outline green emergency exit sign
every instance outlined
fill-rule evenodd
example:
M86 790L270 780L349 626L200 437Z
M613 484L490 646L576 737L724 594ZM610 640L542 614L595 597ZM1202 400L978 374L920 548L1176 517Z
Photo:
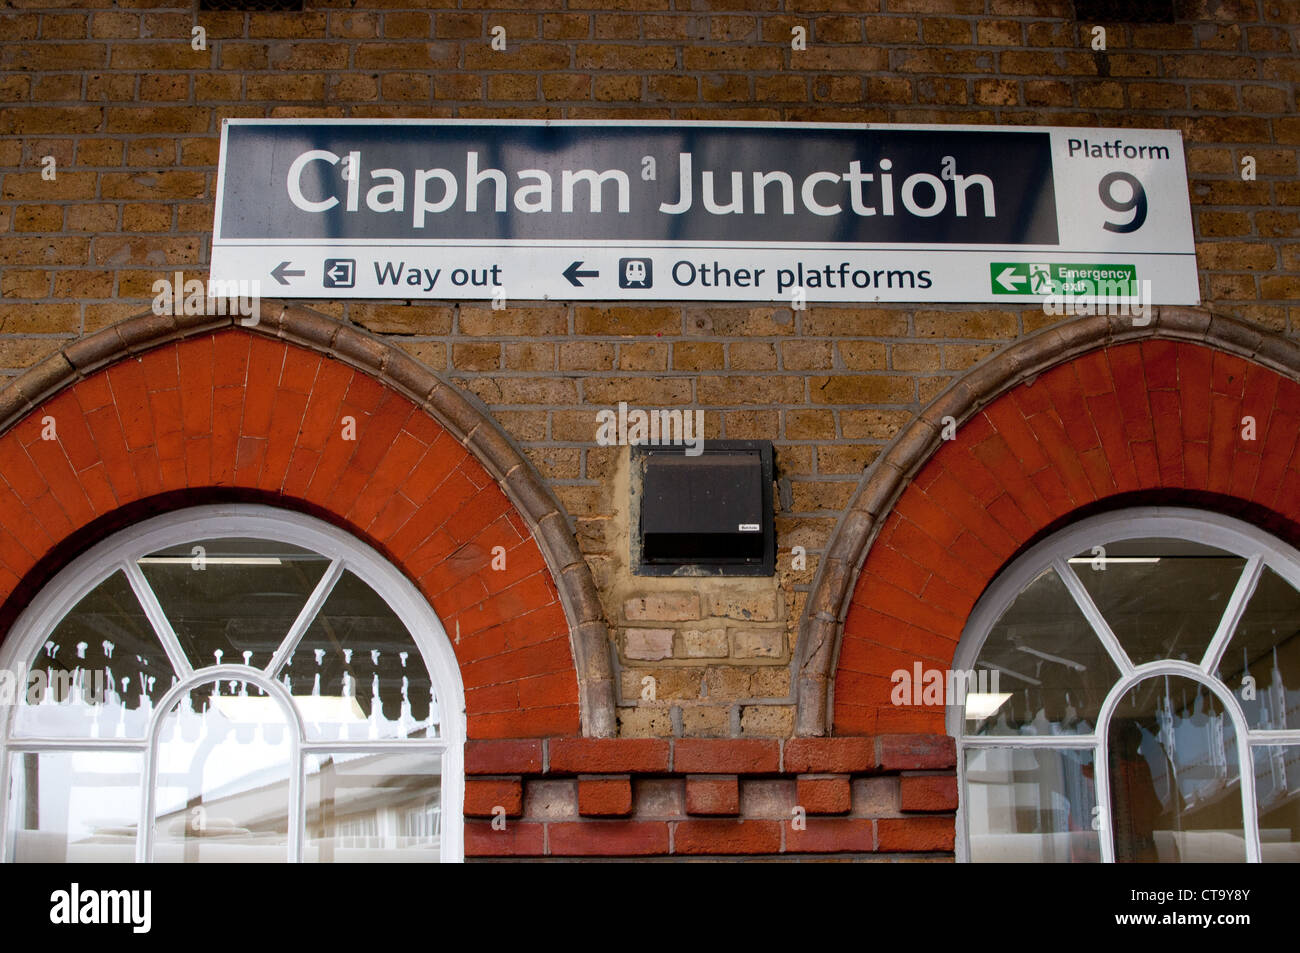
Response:
M1088 295L1110 297L1126 297L1138 294L1136 266L1119 264L1087 264L1008 262L991 262L990 267L991 292L998 295Z

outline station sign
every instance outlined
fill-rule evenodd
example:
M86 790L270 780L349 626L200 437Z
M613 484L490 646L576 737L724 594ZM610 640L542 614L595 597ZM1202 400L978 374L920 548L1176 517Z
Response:
M1053 295L1107 294L1158 304L1200 303L1183 145L1178 131L1080 128L608 121L229 119L223 124L210 276L213 282L260 281L263 294L300 298L709 301L942 302L1037 302Z

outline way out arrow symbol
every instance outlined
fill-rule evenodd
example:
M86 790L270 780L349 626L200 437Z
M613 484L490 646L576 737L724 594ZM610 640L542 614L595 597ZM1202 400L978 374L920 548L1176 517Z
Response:
M1008 291L1019 291L1018 284L1028 280L1025 276L1016 274L1014 267L1008 267L998 274L996 278L997 282Z
M281 285L289 285L288 277L305 276L305 270L287 270L292 263L288 261L283 261L272 270L271 274Z
M599 272L595 270L579 270L583 263L582 259L572 263L562 274L574 287L584 287L583 283L578 279L583 278L591 278L598 277Z

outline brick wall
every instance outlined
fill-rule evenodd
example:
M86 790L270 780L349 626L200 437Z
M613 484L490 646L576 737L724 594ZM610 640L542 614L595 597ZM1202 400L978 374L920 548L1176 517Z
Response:
M237 116L405 116L716 119L1094 125L1180 129L1186 139L1203 299L1209 306L1294 338L1300 336L1300 118L1296 118L1300 5L1282 0L1183 2L1175 25L1107 25L1107 52L1091 50L1091 24L1075 23L1070 3L1053 0L776 0L704 4L670 0L533 0L530 13L467 0L455 11L311 2L307 14L203 13L157 0L44 9L21 0L0 16L0 372L15 375L73 339L148 309L153 281L179 270L198 278L206 271L220 119ZM305 305L388 338L485 405L547 479L567 511L599 586L615 643L620 732L628 736L789 736L793 722L790 665L795 630L822 550L863 473L888 441L957 374L1051 320L1040 313L969 307L809 307L512 303L501 313L477 304L314 302ZM708 436L773 439L776 446L779 570L771 580L647 580L627 572L627 450L595 446L595 412L624 400L634 405L702 408ZM789 48L794 25L808 28L808 50ZM1238 170L1244 156L1256 158L1257 179L1243 182ZM489 49L490 30L505 27L507 51ZM190 48L195 22L206 29L207 50ZM791 568L796 544L809 551L805 569ZM44 156L56 158L57 179L41 177Z
M954 746L952 739L909 735L883 735L875 738L777 739L565 739L470 742L466 749L466 856L470 858L768 856L915 859L953 851L953 814L957 805Z

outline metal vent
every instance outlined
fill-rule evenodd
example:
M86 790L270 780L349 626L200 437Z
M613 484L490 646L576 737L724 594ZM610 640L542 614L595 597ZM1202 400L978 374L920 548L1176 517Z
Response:
M1175 19L1174 0L1075 0L1075 20L1093 22L1091 21L1134 23L1173 23Z
M758 441L707 441L702 454L688 457L681 446L650 446L633 448L634 487L640 489L639 524L633 541L636 572L646 575L770 575L774 570L774 531L772 507L772 459L770 443Z

